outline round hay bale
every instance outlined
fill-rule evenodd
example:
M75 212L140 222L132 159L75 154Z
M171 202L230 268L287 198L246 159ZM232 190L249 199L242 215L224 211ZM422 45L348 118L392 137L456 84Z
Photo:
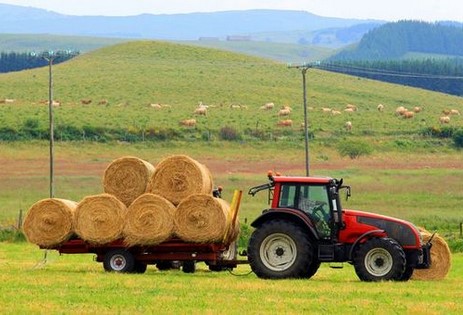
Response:
M127 157L122 157L115 160L107 167L104 173L103 180L104 192L114 195L128 207L134 200L145 192L149 181L154 171L154 166L148 162L136 157L126 156Z
M185 155L175 155L166 158L157 164L154 172L148 185L147 192L160 195L172 202L174 205L178 205L183 199L191 195L198 194L212 194L212 177L210 172L206 166Z
M175 233L179 238L187 242L207 243L222 242L228 227L227 217L231 207L227 202L219 198L216 198L210 195L199 194L197 195L191 195L183 200L178 206L174 215ZM233 233L234 237L236 240L237 233Z
M175 210L175 206L169 201L161 196L147 193L137 198L128 208L125 217L125 223L123 231L126 243L131 246L136 245L156 245L166 240L172 236L174 226L173 217Z
M79 203L76 209L74 219L74 229L76 234L86 241L96 244L104 244L121 238L124 222L124 216L127 209L125 205L113 195L107 194L101 194L99 195L87 196Z
M431 256L431 261L432 263L429 269L415 269L412 276L412 280L440 280L444 279L450 270L451 266L451 253L447 243L441 236L436 233L432 239ZM423 238L424 243L428 241L432 235L432 233L422 228L419 228Z
M53 247L68 240L72 236L73 232L72 226L73 218L77 204L76 202L70 200L54 198L47 198L39 201L32 205L27 214L24 221L23 230L28 241L42 247Z

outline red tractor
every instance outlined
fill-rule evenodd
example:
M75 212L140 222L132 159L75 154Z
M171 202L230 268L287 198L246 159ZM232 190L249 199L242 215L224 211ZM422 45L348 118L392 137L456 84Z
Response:
M322 262L348 262L354 266L357 276L363 281L378 281L385 280L408 281L412 275L413 270L429 268L431 263L430 254L431 242L423 244L420 232L412 223L398 219L373 213L342 209L340 199L340 190L345 188L347 197L350 197L350 186L343 186L342 180L320 177L308 177L274 176L269 174L270 182L250 189L249 194L253 196L261 190L268 190L270 208L265 210L251 225L255 228L248 245L248 259L252 269L258 277L270 279L295 278L310 278L315 274Z

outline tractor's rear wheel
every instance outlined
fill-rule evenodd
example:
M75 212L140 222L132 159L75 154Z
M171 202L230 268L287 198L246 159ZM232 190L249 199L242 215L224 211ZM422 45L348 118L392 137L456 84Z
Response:
M313 249L308 235L303 228L291 222L283 220L273 220L263 224L254 231L250 239L248 247L248 257L251 268L256 275L261 278L272 279L295 278L308 278L314 274L318 268L311 268L313 261Z
M402 248L395 240L388 238L372 238L363 243L356 252L353 261L356 273L360 280L365 281L397 280L401 280L404 274L406 267L406 257Z

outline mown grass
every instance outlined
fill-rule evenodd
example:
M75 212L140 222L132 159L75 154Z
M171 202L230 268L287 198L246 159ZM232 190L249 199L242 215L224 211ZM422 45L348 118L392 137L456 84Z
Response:
M199 263L197 273L186 274L176 270L160 272L150 265L145 275L137 275L105 273L101 264L92 261L91 255L59 255L53 251L47 252L47 263L43 264L44 252L32 245L0 243L0 312L10 314L15 313L82 314L106 313L138 314L142 313L241 314L283 313L288 314L313 313L348 314L389 314L393 313L460 314L463 310L461 302L460 284L463 273L463 256L459 254L453 255L453 266L445 281L423 281L363 283L358 280L352 267L346 264L343 269L331 269L325 264L311 280L288 280L276 281L259 279L253 274L249 274L249 265L241 265L233 272L241 276L235 276L226 272L216 273L208 271L204 264Z

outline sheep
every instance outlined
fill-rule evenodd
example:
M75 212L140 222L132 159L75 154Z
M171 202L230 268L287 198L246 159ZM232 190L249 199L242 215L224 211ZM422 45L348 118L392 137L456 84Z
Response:
M322 110L322 112L327 113L331 113L332 109L330 108L323 107Z
M163 106L161 104L155 103L151 103L150 106L151 108L158 109L162 109Z
M356 111L352 108L347 108L343 110L345 111L343 112L352 113Z
M397 116L401 116L407 111L408 111L405 107L401 106L400 106L396 108L395 113Z
M451 114L449 113L452 112L448 109L444 109L442 112L442 114L447 116Z
M341 112L336 110L332 110L331 113L333 115L340 115L341 113Z
M405 119L410 119L414 117L414 112L412 111L405 111L402 116Z
M352 109L353 111L357 111L357 106L352 104L347 104L346 107L346 109Z
M259 108L265 110L270 110L274 108L274 104L273 102L269 102L267 103L266 103Z
M182 120L180 123L181 126L189 127L193 127L196 126L196 119L184 119L186 120Z
M460 115L460 112L456 109L451 109L450 111L450 115Z
M418 113L422 111L422 108L417 106L416 106L413 108L413 112Z
M53 108L54 107L58 107L61 106L61 102L59 101L53 100L52 103Z
M87 105L93 102L92 101L91 99L82 99L81 102L81 104Z
M194 114L198 115L202 115L207 116L207 107L201 106L197 108L196 108L194 112Z
M347 121L345 124L345 127L346 131L351 132L352 130L352 126L353 126L351 121Z
M450 117L448 116L442 116L439 118L439 122L442 124L446 124L450 123Z
M107 99L101 99L98 103L98 105L107 105L109 103Z
M287 120L282 120L277 123L277 126L282 127L291 127L293 123L294 122L290 119L285 119Z
M15 99L4 99L4 103L14 103L15 101Z
M278 113L278 116L289 116L291 112L291 110L287 109L280 109Z
M384 105L382 104L378 104L377 109L379 112L383 112L384 108Z

